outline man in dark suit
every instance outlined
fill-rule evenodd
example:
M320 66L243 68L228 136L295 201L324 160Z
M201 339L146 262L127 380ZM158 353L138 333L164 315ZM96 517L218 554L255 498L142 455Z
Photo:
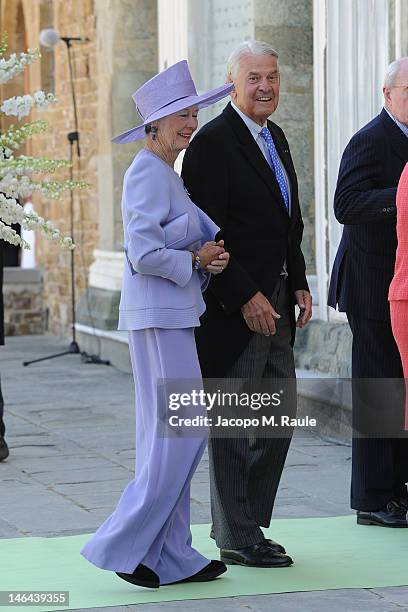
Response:
M357 523L396 527L407 527L406 517L408 502L406 483L408 479L408 440L389 436L370 436L370 422L380 414L385 429L391 413L400 415L402 430L402 405L390 382L403 376L400 356L392 333L388 300L388 289L393 276L397 243L396 232L396 190L401 173L408 160L408 57L391 63L384 81L384 107L381 113L354 135L345 150L341 162L334 202L335 216L345 226L333 268L329 293L329 305L346 313L353 335L352 362L353 390L353 418L360 423L353 439L351 506L357 509ZM364 387L364 379L382 379ZM394 419L393 427L399 423Z
M210 215L221 228L219 235L232 255L223 279L214 276L205 295L207 309L195 334L203 376L212 378L295 379L293 345L295 331L295 302L301 307L298 326L306 325L311 315L311 299L305 274L305 263L301 248L303 225L299 203L297 180L287 141L280 127L267 119L277 108L279 97L279 74L276 51L266 43L250 41L241 45L232 53L228 65L228 77L236 86L231 95L232 101L219 116L205 125L194 138L184 157L182 176L193 201ZM210 438L209 447L213 531L223 562L260 567L288 566L293 562L280 544L265 539L261 527L268 527L279 482L290 441L290 435L269 438L256 436L244 438Z

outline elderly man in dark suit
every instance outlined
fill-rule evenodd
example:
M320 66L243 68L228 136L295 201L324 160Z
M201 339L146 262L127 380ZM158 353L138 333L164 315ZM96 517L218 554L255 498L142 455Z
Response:
M207 309L195 334L203 376L215 378L276 379L295 379L293 344L296 324L295 303L300 306L299 327L306 325L311 316L311 299L305 274L305 263L301 248L303 225L299 203L297 179L286 138L281 128L267 119L278 106L280 78L277 53L269 44L248 40L233 52L228 63L228 76L235 86L230 102L220 116L205 125L194 138L184 157L182 177L192 198L221 228L220 235L231 255L229 267L221 281L214 276L205 297ZM291 436L268 438L256 436L244 438L210 438L209 447L213 531L223 562L258 567L279 567L291 565L292 560L279 543L265 539L261 528L269 526L275 498Z
M391 379L401 378L403 374L400 356L392 333L388 300L388 289L393 276L397 243L396 232L396 194L399 178L408 159L408 57L393 62L389 67L384 82L384 107L380 114L355 134L345 149L341 162L334 202L335 215L344 228L332 274L329 293L329 305L346 313L353 335L352 361L353 389L353 412L363 428L353 439L351 506L357 509L357 523L394 527L407 527L408 440L396 437L370 437L370 419L383 410L384 429L390 411L398 412L398 398L392 391L383 404L380 399ZM356 381L364 379L383 379L378 384L373 382L371 391L361 383L356 387Z

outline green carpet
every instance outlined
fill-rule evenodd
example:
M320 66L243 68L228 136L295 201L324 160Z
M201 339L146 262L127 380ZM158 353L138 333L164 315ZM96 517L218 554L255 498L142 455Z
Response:
M48 538L31 537L0 540L0 590L50 590L70 592L69 609L87 608L179 600L213 598L247 595L348 588L366 588L408 585L408 530L356 525L355 516L274 520L270 536L284 544L295 560L295 565L285 569L259 569L230 566L226 574L214 582L167 586L154 590L134 587L118 579L114 573L97 569L82 558L79 552L88 535ZM214 543L208 537L209 525L196 525L192 528L195 547L208 557L218 558ZM68 608L55 606L30 608L36 612ZM0 608L0 612L16 610L17 606Z

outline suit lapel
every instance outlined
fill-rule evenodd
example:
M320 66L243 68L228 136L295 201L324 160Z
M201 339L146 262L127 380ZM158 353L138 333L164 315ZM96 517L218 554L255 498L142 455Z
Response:
M392 118L390 117L384 108L379 115L381 121L386 128L386 132L391 141L391 145L395 153L405 164L408 160L408 138L402 131Z
M243 121L229 103L223 112L238 140L240 150L247 160L253 167L272 192L274 198L279 204L279 208L288 216L286 206L280 188L273 171L269 165L252 135ZM288 176L291 177L291 173L288 169ZM278 149L279 155L281 154Z

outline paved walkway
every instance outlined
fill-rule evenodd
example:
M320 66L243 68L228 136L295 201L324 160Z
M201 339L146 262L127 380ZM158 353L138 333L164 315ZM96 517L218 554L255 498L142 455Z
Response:
M7 346L0 351L0 369L6 406L7 439L11 450L10 459L0 464L0 537L7 538L40 535L67 535L94 531L113 509L122 490L133 476L134 440L133 384L131 376L112 367L82 364L79 356L68 356L23 368L22 361L61 351L65 347L50 336L8 338ZM275 517L305 517L349 514L348 497L350 462L350 447L330 444L312 436L294 438L285 468L276 505ZM103 608L104 611L164 612L245 611L249 612L284 611L320 612L355 611L386 612L408 610L408 588L338 590L176 602ZM205 455L192 483L192 523L210 522L208 478L208 461Z

